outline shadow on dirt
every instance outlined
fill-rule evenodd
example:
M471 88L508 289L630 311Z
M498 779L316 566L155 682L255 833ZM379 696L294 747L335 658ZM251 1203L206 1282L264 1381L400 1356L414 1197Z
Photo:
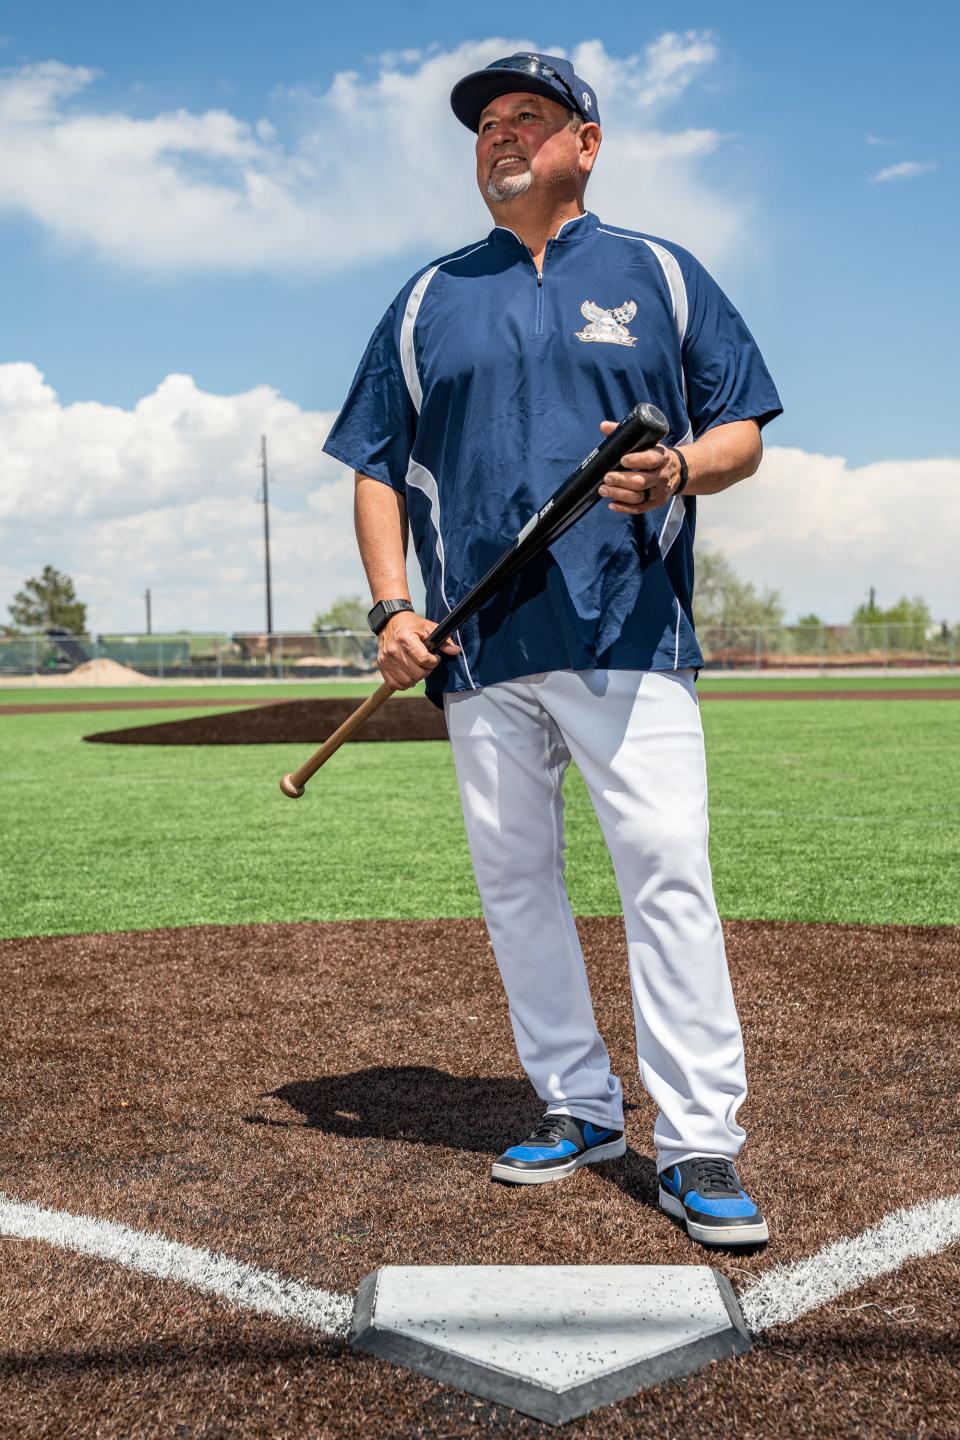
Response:
M377 1139L438 1146L487 1154L491 1159L505 1147L531 1132L542 1115L542 1107L527 1081L502 1077L459 1077L428 1066L393 1067L379 1066L345 1074L291 1082L263 1096L286 1104L301 1115L306 1126L349 1139ZM621 1190L630 1200L657 1209L658 1182L654 1160L629 1148L623 1159L596 1167L595 1173ZM260 1114L244 1116L246 1123L282 1128L294 1126L299 1122Z

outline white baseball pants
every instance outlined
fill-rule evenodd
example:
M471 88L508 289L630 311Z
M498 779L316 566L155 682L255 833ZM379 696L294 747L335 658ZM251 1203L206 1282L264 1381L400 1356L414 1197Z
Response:
M471 853L486 921L506 993L519 1058L545 1108L615 1129L623 1129L623 1091L596 1025L584 959L563 879L563 776L572 757L584 778L613 862L623 906L640 1075L659 1112L654 1131L658 1170L696 1154L735 1158L746 1136L735 1118L746 1092L742 1039L729 978L707 854L708 822L703 735L692 672L588 671L552 671L445 697L445 707Z

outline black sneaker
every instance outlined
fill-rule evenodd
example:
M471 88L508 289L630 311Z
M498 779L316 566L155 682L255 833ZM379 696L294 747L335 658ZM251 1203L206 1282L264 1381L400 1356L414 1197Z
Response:
M694 1157L677 1165L671 1166L659 1174L659 1204L663 1210L685 1221L688 1234L702 1244L729 1246L759 1244L768 1241L768 1227L761 1213L742 1188L733 1163L727 1159L712 1157Z
M626 1148L623 1132L594 1126L591 1122L569 1116L547 1113L534 1132L524 1141L501 1154L491 1167L491 1178L521 1184L545 1183L565 1178L582 1165L623 1156Z

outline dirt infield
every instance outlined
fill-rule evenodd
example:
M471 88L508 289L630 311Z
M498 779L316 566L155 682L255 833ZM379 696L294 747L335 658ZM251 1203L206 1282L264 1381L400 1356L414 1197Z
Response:
M93 743L150 745L214 745L295 743L321 743L362 703L357 697L281 701L261 704L258 708L92 734L83 738ZM442 711L423 697L395 696L385 703L353 737L354 742L444 740L448 737ZM701 692L701 699L734 701L784 700L921 699L960 699L960 690L907 690L881 691L863 690L859 691L731 692ZM126 708L125 702L99 707L106 709Z
M297 743L319 744L330 735L363 703L356 697L293 700L232 713L208 715L158 724L96 733L83 738L92 743L150 745L216 745ZM447 740L444 712L424 697L394 696L384 703L352 737L351 742Z
M808 701L913 700L960 700L960 689L934 688L835 689L730 691L722 691L700 687L699 692L700 699L728 701L775 701L798 700Z
M276 925L3 941L0 956L7 1040L0 1078L0 1191L9 1197L148 1229L333 1290L350 1291L379 1263L702 1263L707 1256L656 1210L650 1106L638 1083L620 920L581 920L599 1019L630 1101L627 1157L552 1186L515 1189L487 1182L490 1158L529 1127L540 1111L516 1065L507 1016L485 930L475 921ZM148 1436L468 1437L705 1437L943 1436L960 1434L960 1301L955 1252L918 1262L759 1338L755 1352L553 1431L285 1324L234 1311L227 1303L27 1241L0 1241L0 1434L136 1440ZM758 1255L713 1257L735 1285L874 1224L893 1209L957 1192L960 928L863 928L738 922L725 926L753 1087L742 1117L751 1136L741 1170L770 1218L772 1245Z

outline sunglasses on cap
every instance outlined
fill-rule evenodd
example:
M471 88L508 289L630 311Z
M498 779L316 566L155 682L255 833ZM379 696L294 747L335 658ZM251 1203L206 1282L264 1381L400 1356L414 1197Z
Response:
M569 97L573 107L584 119L588 118L585 114L581 103L569 84L563 76L553 68L534 56L522 57L512 56L492 62L486 69L506 69L535 76L546 81L560 86Z

